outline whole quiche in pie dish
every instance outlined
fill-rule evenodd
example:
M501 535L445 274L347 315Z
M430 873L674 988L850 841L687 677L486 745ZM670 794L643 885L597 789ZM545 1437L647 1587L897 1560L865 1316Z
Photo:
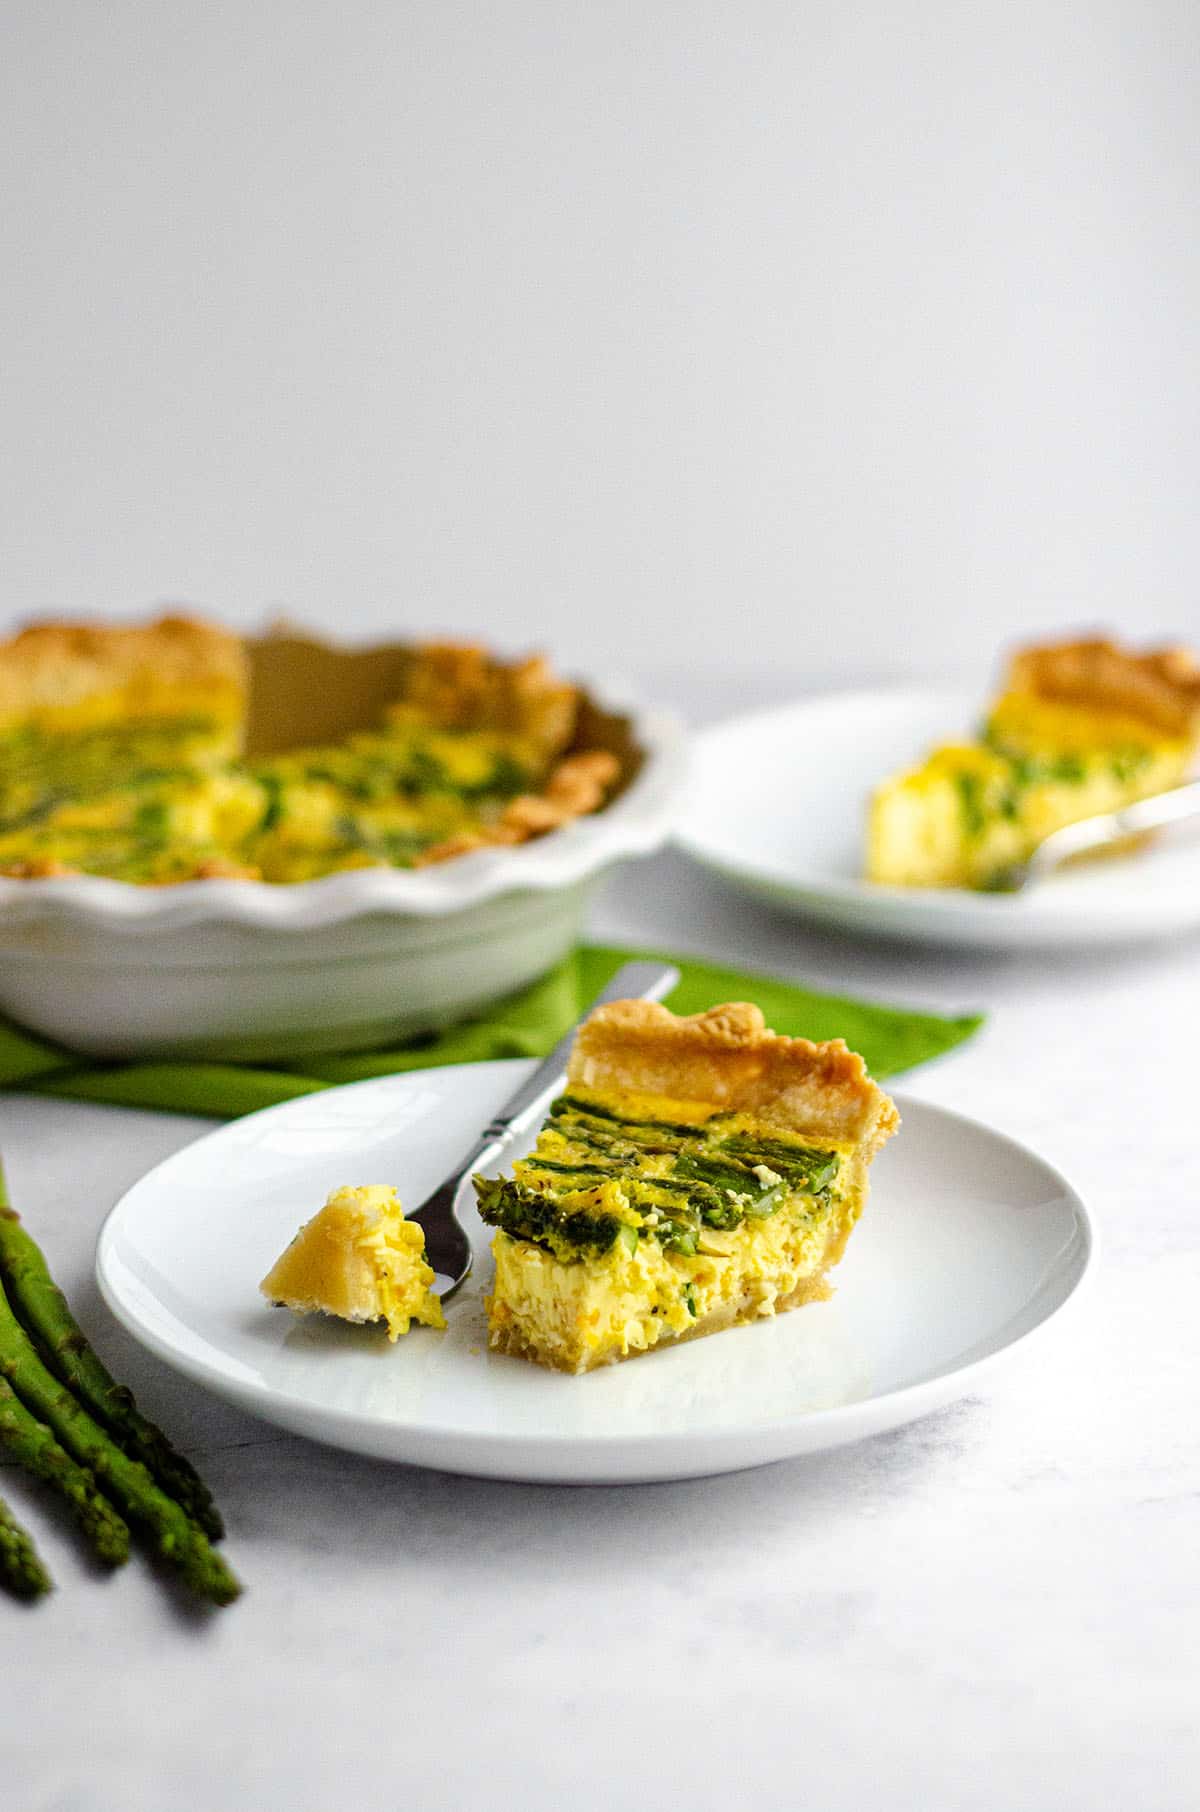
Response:
M1184 782L1193 768L1200 739L1200 658L1182 646L1138 652L1100 638L1029 646L1016 652L977 739L939 745L919 765L883 781L871 799L867 826L866 875L872 882L901 887L994 889L1000 887L1046 837L1066 826L1166 791Z
M257 678L278 707L282 702L279 646L249 644L212 624L171 616L147 627L39 625L0 647L0 873L25 879L88 873L144 885L232 877L287 884L365 867L419 868L484 848L511 848L602 808L622 780L622 756L587 720L579 687L559 677L541 656L506 663L476 646L445 643L377 651L369 692L350 713L328 710L328 665L310 645L308 680L292 646L294 722L288 735L262 721ZM354 700L354 670L340 674L342 702ZM361 680L368 668L349 656Z
M40 624L0 645L0 1013L69 1047L98 1055L176 1055L270 1059L379 1046L469 1017L545 975L576 943L591 892L612 864L656 849L670 831L687 761L682 730L672 716L560 674L543 655L511 659L473 644L443 642L341 647L285 629L246 638L188 614L143 625Z

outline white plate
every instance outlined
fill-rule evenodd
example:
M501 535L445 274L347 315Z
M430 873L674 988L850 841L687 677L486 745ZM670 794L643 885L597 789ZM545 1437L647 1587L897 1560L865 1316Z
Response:
M1092 1250L1088 1218L1076 1193L1046 1162L995 1131L919 1101L901 1102L904 1128L876 1164L874 1193L839 1272L835 1299L574 1379L487 1351L482 1297L490 1277L489 1231L471 1216L477 1256L473 1278L448 1305L446 1333L417 1328L392 1347L381 1332L316 1318L300 1321L263 1303L256 1286L291 1235L338 1183L393 1181L410 1205L424 1199L531 1066L515 1060L450 1067L372 1080L296 1100L224 1126L167 1160L135 1185L113 1211L100 1237L97 1268L100 1289L117 1318L157 1356L246 1410L306 1436L383 1458L508 1479L594 1483L684 1478L732 1470L833 1447L913 1420L973 1389L979 1373L1055 1314L1078 1287Z
M889 690L826 696L735 719L712 728L699 739L689 800L678 837L685 851L741 888L807 918L841 927L927 943L1009 948L1096 945L1164 935L1200 925L1200 838L1164 841L1133 856L1077 867L1017 896L885 887L866 882L861 876L866 805L872 789L886 776L919 760L935 743L970 733L979 716L979 697L961 692Z

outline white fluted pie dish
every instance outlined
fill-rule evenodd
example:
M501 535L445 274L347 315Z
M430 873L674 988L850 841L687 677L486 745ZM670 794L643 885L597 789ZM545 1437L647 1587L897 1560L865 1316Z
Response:
M621 716L638 759L636 771L617 797L598 812L518 847L486 849L422 869L362 868L290 885L240 879L207 879L154 888L85 874L34 880L0 878L0 1013L77 1051L100 1056L163 1055L264 1058L368 1047L452 1023L529 984L563 957L576 940L590 892L611 865L658 848L671 829L686 762L684 733L677 719L596 690L604 710Z

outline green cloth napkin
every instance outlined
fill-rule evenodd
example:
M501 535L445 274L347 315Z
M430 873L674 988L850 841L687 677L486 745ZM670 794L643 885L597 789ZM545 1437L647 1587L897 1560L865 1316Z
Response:
M315 1056L269 1068L257 1064L178 1061L104 1063L82 1057L0 1022L0 1087L63 1097L223 1118L237 1116L340 1083L432 1066L500 1058L544 1056L623 963L636 957L662 957L662 953L584 945L539 982L493 1007L485 1017L396 1047L364 1053ZM678 1013L694 1013L730 999L756 1002L775 1031L821 1040L839 1036L862 1055L878 1079L939 1056L969 1037L982 1022L982 1015L946 1017L821 993L781 980L685 958L663 957L679 966L682 979L667 1002Z

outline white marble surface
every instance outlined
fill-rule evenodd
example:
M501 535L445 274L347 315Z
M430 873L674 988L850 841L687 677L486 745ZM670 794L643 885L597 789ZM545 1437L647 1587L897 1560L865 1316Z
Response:
M93 1240L107 1209L140 1172L204 1129L200 1121L11 1096L0 1101L0 1139L15 1190L96 1344L204 1467L229 1518L229 1551L249 1589L234 1610L209 1618L182 1607L140 1561L102 1581L22 1479L5 1469L2 1488L36 1529L60 1590L30 1613L1 1602L0 1803L13 1812L248 1812L264 1807L560 1808L808 1806L831 1812L1185 1811L1199 1799L1196 1415L1200 1186L1194 1075L1198 942L1070 960L911 953L820 936L739 900L669 854L613 879L594 919L604 936L674 945L885 998L991 1011L986 1030L961 1051L905 1080L910 1091L987 1118L1038 1147L1079 1185L1100 1223L1098 1278L1082 1308L976 1397L902 1433L816 1459L706 1482L616 1489L554 1489L467 1481L360 1460L285 1436L205 1397L140 1352L101 1307L91 1276Z

